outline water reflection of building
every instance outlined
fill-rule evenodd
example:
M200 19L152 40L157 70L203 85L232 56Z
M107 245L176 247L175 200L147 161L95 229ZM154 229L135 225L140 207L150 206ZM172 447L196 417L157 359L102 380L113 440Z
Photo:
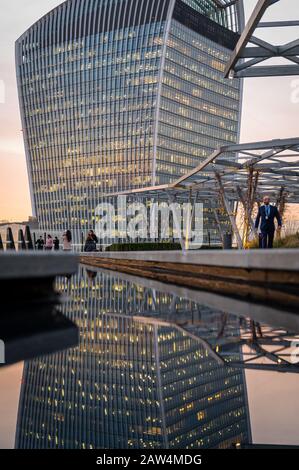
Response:
M76 349L35 360L25 365L19 412L16 447L21 448L173 448L228 447L237 442L248 442L250 438L245 382L243 372L228 366L219 365L203 346L187 334L158 319L171 308L171 296L129 283L101 273L94 280L84 274L79 278L74 278L67 284L62 281L60 287L71 295L67 308L67 314L76 321L80 328L81 336L80 346ZM176 311L184 312L196 309L196 305L180 298L174 307ZM151 319L142 321L142 315L151 312ZM132 319L133 314L141 319Z

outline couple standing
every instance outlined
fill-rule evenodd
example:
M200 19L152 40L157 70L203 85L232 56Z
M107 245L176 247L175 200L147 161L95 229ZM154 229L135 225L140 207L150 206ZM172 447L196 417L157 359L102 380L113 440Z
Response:
M50 235L48 235L45 243L41 235L40 240L37 240L36 245L38 246L38 250L42 250L44 249L48 251L50 251L54 248L55 251L59 251L60 246L58 237L56 235L55 239ZM63 243L63 251L71 251L72 249L72 236L70 230L68 230L63 233L62 239Z

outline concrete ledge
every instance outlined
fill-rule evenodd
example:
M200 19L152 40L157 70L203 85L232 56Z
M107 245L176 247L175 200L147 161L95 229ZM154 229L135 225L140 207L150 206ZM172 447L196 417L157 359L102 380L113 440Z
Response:
M216 292L231 296L235 296L278 305L293 309L298 309L299 303L299 250L265 250L247 251L207 251L182 253L178 252L149 252L101 253L81 254L80 259L81 263L88 266L102 268L172 284L178 285L194 289Z
M78 345L78 329L72 321L66 318L58 311L58 307L61 303L62 299L61 295L56 292L54 280L56 276L64 275L70 276L78 271L78 258L75 254L61 253L29 252L10 252L0 253L0 289L1 303L0 326L1 338L5 344L5 355L6 365L43 355Z
M93 253L84 253L84 257L87 256L110 259L149 261L157 262L178 263L207 266L231 267L235 268L273 270L299 271L299 249L276 249L272 250L208 250L183 252L177 251L131 252L115 252Z
M299 332L299 316L292 311L283 310L275 303L268 304L254 302L251 298L239 299L234 297L222 295L219 293L197 290L173 284L168 284L155 280L117 272L112 272L108 270L100 268L92 268L97 272L101 272L111 276L115 276L119 279L161 292L190 300L198 304L206 306L214 310L228 312L235 315L252 318L253 320L273 325L277 327L282 327L289 331ZM181 320L181 314L175 312L171 318L174 323ZM159 318L166 316L164 311L159 316ZM154 319L158 318L155 315ZM166 318L169 320L169 316Z
M62 275L70 275L77 272L79 259L77 255L66 253L28 252L6 252L0 253L0 280L39 278L47 278Z

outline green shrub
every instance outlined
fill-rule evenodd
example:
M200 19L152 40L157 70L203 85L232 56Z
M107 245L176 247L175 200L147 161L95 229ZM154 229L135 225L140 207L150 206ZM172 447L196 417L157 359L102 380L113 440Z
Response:
M180 242L141 242L139 243L116 243L109 246L105 249L106 252L129 251L165 251L174 250L178 251L182 250ZM206 249L213 250L218 250L222 248L219 246L203 246L199 249L208 250Z
M157 243L153 242L146 243L142 242L140 243L117 243L110 245L112 246L107 247L105 251L109 252L124 251L153 251L174 250L181 250L181 247L180 243L162 242Z
M289 249L294 248L299 248L299 232L297 232L297 233L289 235L284 236L286 237L280 238L276 238L273 246L278 249L281 248ZM258 238L253 239L248 245L249 249L254 249L259 248L259 242Z
M288 249L293 248L299 248L299 233L297 232L296 234L288 235L283 238L275 240L274 245L275 248L284 248Z
M248 243L248 249L258 249L259 247L259 240L257 236L256 238L255 238Z

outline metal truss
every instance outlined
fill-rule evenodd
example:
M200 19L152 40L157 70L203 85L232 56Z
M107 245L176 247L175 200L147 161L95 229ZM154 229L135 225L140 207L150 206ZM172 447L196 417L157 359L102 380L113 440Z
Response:
M230 314L220 312L205 314L201 319L201 307L197 305L198 309L198 314L193 316L192 320L190 319L184 322L180 319L180 324L170 322L168 325L174 327L182 333L199 343L218 364L227 365L238 368L245 369L295 373L299 373L299 359L295 357L294 352L297 347L293 345L299 345L299 336L289 332L281 328L273 327L253 321L247 318L236 317ZM159 322L156 318L154 321Z
M158 186L152 186L116 193L108 193L102 197L106 198L124 195L139 200L145 200L154 199L161 202L165 200L169 202L197 202L201 200L222 201L222 205L229 218L234 235L239 249L246 248L250 233L255 231L252 214L255 203L259 203L265 194L269 195L281 210L288 203L299 203L299 137L288 139L283 139L243 144L234 144L217 149L197 166L172 183ZM235 206L236 202L240 203L244 210L245 225L242 238L237 224ZM215 207L215 220L219 229L217 211Z
M237 0L214 0L214 3L221 8L226 8L235 4L239 1Z
M266 41L254 36L257 29L264 28L276 30L277 28L299 26L299 20L264 22L261 21L267 9L272 5L281 0L259 0L232 54L225 71L225 78L244 77L288 76L291 75L299 75L299 38L284 45L273 45ZM272 63L259 66L256 65L268 60L272 58ZM273 65L273 59L280 59L279 64Z
M211 316L211 321L210 325L205 325L205 331L201 328L194 325L186 325L185 329L194 336L197 330L201 337L210 348L211 351L218 357L218 361L222 360L227 364L233 367L239 368L283 372L299 373L299 361L294 356L294 345L299 345L299 336L292 334L284 329L273 327L253 321L249 319L235 317L229 314L219 313Z
M168 198L172 195L178 198L183 196L198 195L202 199L218 196L221 187L228 201L235 201L240 200L240 191L247 190L248 186L248 173L260 176L255 179L255 189L251 197L254 202L258 202L265 193L276 199L283 188L287 203L299 203L299 137L287 139L281 139L243 144L234 144L218 148L197 166L172 183L156 186L151 186L115 193L108 193L104 197L123 195L132 196L139 198Z
M204 348L208 354L218 364L244 369L252 369L268 371L299 373L299 325L297 315L291 310L281 310L279 306L253 302L248 299L237 299L233 297L181 287L124 273L118 272L117 278L130 283L132 292L128 291L128 295L134 295L134 290L137 285L141 289L143 301L139 304L138 313L135 309L130 312L122 313L109 312L109 314L123 318L129 318L135 321L149 325L165 326L176 330L190 338ZM112 272L102 268L94 268L96 272L100 272L110 276ZM165 295L166 301L163 305L158 300L161 293ZM271 325L267 322L271 319Z
M256 370L295 373L299 373L299 359L295 355L299 342L299 336L282 328L274 327L232 314L213 309L212 311L206 306L191 302L189 312L180 309L181 299L174 295L171 302L164 312L141 310L137 315L117 314L109 312L109 315L122 318L132 319L137 322L158 327L167 327L175 330L199 344L218 365L233 367L238 369Z

